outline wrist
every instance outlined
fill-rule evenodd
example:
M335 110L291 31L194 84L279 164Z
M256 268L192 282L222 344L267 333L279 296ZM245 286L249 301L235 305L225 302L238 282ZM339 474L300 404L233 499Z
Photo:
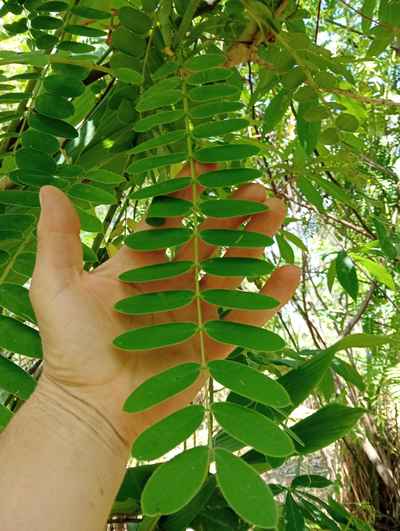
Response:
M54 380L44 372L41 377L30 401L39 415L50 417L56 435L63 436L67 433L79 433L84 434L96 445L100 445L107 449L117 456L126 459L130 449L130 443L106 415L95 406L87 399L66 386Z

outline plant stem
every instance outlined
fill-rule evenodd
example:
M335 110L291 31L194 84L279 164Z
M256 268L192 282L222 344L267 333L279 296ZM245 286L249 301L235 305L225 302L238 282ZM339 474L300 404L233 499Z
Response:
M183 101L185 116L185 122L187 143L188 157L192 182L192 198L194 218L193 237L194 269L195 291L195 297L197 316L197 320L199 328L200 353L201 357L201 368L207 372L207 360L205 348L203 320L200 280L201 269L199 247L199 219L198 196L195 162L193 155L193 150L190 118L189 114L188 91L186 82L183 79ZM213 382L211 376L208 379L204 403L207 421L208 444L209 453L211 453L213 448L213 416L211 408L213 401Z
M201 3L201 0L191 0L188 5L184 14L182 21L174 39L173 43L174 47L178 46L183 40L186 33L189 29L192 22L194 16L197 10Z
M191 130L189 111L187 88L185 81L183 82L185 122L187 143L188 157L192 182L192 198L194 217L193 240L194 264L195 286L195 294L197 314L199 329L201 360L202 369L207 369L207 361L205 351L203 324L203 319L201 303L200 282L200 276L201 270L199 254L198 209L198 202L195 163L193 153Z

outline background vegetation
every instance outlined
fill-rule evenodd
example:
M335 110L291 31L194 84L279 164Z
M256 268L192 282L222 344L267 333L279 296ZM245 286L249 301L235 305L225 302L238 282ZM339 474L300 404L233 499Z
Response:
M400 458L397 402L400 391L400 370L396 337L399 328L397 279L399 271L400 238L397 226L399 211L399 52L400 3L396 0L298 0L213 0L85 0L77 1L9 0L2 5L0 100L1 141L0 146L0 303L3 308L0 324L0 423L4 426L32 392L41 369L41 347L27 290L35 259L35 225L39 213L38 187L52 183L68 193L80 212L86 269L96 267L117 251L148 207L151 194L142 199L139 190L174 177L186 156L181 155L191 128L220 120L247 119L245 128L194 139L197 147L230 145L251 146L246 167L261 170L258 178L272 194L286 199L289 209L286 225L266 252L272 264L295 263L303 269L302 284L291 304L276 317L271 329L286 339L286 347L274 353L239 344L230 359L279 380L296 407L308 399L289 419L287 410L281 426L293 428L307 416L312 425L286 432L295 439L297 454L275 457L247 448L255 445L214 430L217 446L233 451L246 445L243 459L265 477L279 507L279 529L400 529ZM182 497L178 513L145 515L139 506L143 488L156 466L133 460L113 510L112 522L129 523L129 529L194 530L254 529L259 522L256 507L242 507L220 492L212 473L192 500ZM197 72L205 74L199 89L212 113L185 126L178 114L186 102L191 111L203 102L184 95L182 83ZM216 84L235 88L229 95L207 98L204 88L218 69L230 72L228 81L215 77ZM214 396L274 419L272 412L256 403L222 391ZM237 182L221 187L215 179L210 197L222 200ZM253 291L264 284L264 275L249 276L244 287ZM205 444L210 426L202 425L197 434L197 443ZM157 115L178 111L177 120L157 121ZM240 99L241 108L221 109L217 106ZM223 163L232 168L245 163L228 157ZM180 450L196 445L196 436L190 436ZM273 515L276 506L270 499L265 517ZM243 477L233 474L231 481L239 488ZM165 164L153 164L157 156L166 156ZM153 222L166 212L160 204ZM204 55L201 66L190 61ZM345 436L332 450L330 443ZM150 128L139 119L150 118Z

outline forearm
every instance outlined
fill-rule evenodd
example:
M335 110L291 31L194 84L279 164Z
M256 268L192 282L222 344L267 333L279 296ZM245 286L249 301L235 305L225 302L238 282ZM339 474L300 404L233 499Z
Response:
M102 414L56 385L43 380L27 403L20 410L7 428L0 436L0 517L1 531L102 531L123 477L130 449Z

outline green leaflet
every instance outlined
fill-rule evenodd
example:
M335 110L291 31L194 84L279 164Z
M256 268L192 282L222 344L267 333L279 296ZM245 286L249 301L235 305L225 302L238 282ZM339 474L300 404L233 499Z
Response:
M321 187L336 200L345 204L352 206L352 199L348 193L342 188L333 182L322 178L318 176L315 176L314 179L317 184Z
M29 278L32 276L35 264L36 257L36 253L21 253L17 258L15 262L13 267L14 271L23 275Z
M195 119L200 119L227 113L238 111L242 109L244 105L240 102L232 101L217 101L215 102L207 103L193 107L190 111L191 117Z
M304 115L308 112L312 112L313 108L318 104L318 100L308 100L299 104L296 127L299 140L307 155L311 155L316 147L319 139L321 127L320 121L312 122L305 121Z
M339 282L347 293L355 300L357 299L359 286L358 281L356 269L354 263L350 257L344 250L338 253L336 260L336 275Z
M305 524L303 512L301 508L294 500L292 495L288 491L286 498L284 509L284 517L285 529L293 531L305 531Z
M200 87L196 87L189 90L189 97L195 102L205 102L213 100L217 100L225 98L238 98L240 95L240 89L234 85L230 85L227 83L217 83L215 84L205 85Z
M13 119L17 117L18 113L15 111L4 111L0 112L0 124L9 122Z
M272 272L274 268L272 264L265 260L250 258L241 258L229 257L227 258L213 258L202 262L202 269L207 273L218 276L227 277L254 277L266 275Z
M121 281L136 283L157 281L176 277L189 272L193 267L193 262L187 261L178 261L176 262L168 262L168 263L152 265L139 268L123 273L119 277Z
M169 415L153 425L140 435L135 441L132 448L132 456L138 459L150 461L161 457L187 439L193 432L197 430L203 420L205 412L203 406L197 405L191 405L187 407Z
M19 184L26 184L33 187L39 187L45 185L56 185L61 183L58 181L48 173L36 172L31 172L25 169L21 170L17 170L11 173L10 174L10 179L15 182Z
M302 86L292 95L293 99L300 102L305 101L316 98L316 93L314 89L307 85L303 86Z
M177 90L167 90L162 92L152 93L146 97L140 99L136 107L137 111L142 112L155 110L167 106L174 105L181 101L182 97L181 91Z
M32 93L28 93L10 92L12 93L4 94L0 95L0 103L18 103L29 99L32 97Z
M278 234L275 237L278 245L281 258L286 262L292 264L294 263L295 259L294 251L283 236Z
M229 169L226 169L207 172L199 176L197 179L202 185L213 188L220 187L232 186L255 180L262 177L262 174L259 170L247 168L233 168Z
M333 370L339 375L347 382L352 384L357 387L361 391L366 391L366 385L363 378L355 368L350 364L340 359L336 358L333 363Z
M66 2L53 0L55 1L49 1L39 5L35 9L40 12L62 12L68 10L69 6L70 5Z
M102 233L104 229L102 222L98 218L79 208L75 207L79 217L82 230L89 232Z
M64 29L65 32L74 35L78 36L91 37L93 38L105 36L107 35L105 31L95 28L87 26L79 25L67 25Z
M324 210L323 199L320 193L313 185L309 180L304 177L300 176L297 180L297 184L300 191L310 203L314 205L318 210L322 211Z
M94 204L99 205L115 204L117 201L115 196L111 193L106 191L101 188L92 185L84 184L74 184L68 189L68 194L72 197L88 201Z
M35 43L39 50L47 50L57 45L58 40L56 36L54 35L36 30L36 34ZM39 58L35 58L34 63L38 66L45 66L40 64L41 58L37 57Z
M70 97L74 98L82 95L85 90L84 84L78 79L74 77L67 77L60 75L55 74L45 77L43 84L45 89L49 92L56 95L61 96L68 98Z
M390 343L392 340L391 336L364 334L360 333L347 336L340 340L328 349L333 351L336 352L350 348L360 348L377 347L386 344Z
M180 66L176 63L172 61L164 63L164 64L160 67L153 73L152 74L152 79L155 81L165 78L171 75L176 73Z
M146 44L145 40L137 35L134 35L130 30L123 27L120 27L112 32L112 46L117 49L129 55L140 58L145 54Z
M340 129L347 131L353 132L357 130L359 126L360 125L358 120L355 116L348 113L341 113L336 120L336 126Z
M245 128L249 126L248 120L244 119L236 118L238 119L229 119L210 122L196 126L192 132L193 136L197 138L208 138L214 136L222 136L226 134L238 131Z
M325 145L334 145L339 144L341 139L338 130L335 128L329 128L324 130L321 134L320 138L320 142Z
M197 71L201 71L217 67L225 63L225 58L223 54L215 53L207 53L209 54L199 55L188 60L184 65L186 69Z
M83 18L98 20L103 20L107 19L111 17L111 13L106 11L101 10L90 7L80 6L75 6L70 10L73 14Z
M2 405L0 405L0 430L4 429L7 425L13 416L13 413L6 407Z
M264 212L268 210L266 206L262 203L254 201L250 201L233 199L220 199L218 200L212 200L202 201L200 204L200 211L206 216L220 218L225 218L243 216L248 216Z
M176 513L164 518L163 519L163 527L165 531L179 531L190 526L197 516L204 513L203 509L204 509L216 490L216 481L214 475L209 475L207 480L198 493L186 506Z
M159 196L154 198L149 209L147 214L147 218L154 218L177 217L185 216L189 214L192 210L193 206L191 202L185 200L167 196Z
M300 487L303 488L325 488L332 485L332 481L331 481L326 478L322 476L316 475L308 474L306 475L300 475L295 477L291 483L291 487L294 488Z
M263 127L264 133L268 133L274 130L277 125L283 118L287 111L289 107L290 101L290 96L286 90L282 90L272 99L269 105L265 111Z
M122 82L129 84L132 84L133 75L135 79L135 85L138 78L137 74L141 75L140 72L140 58L128 54L117 50L113 54L110 63L114 76ZM136 90L133 92L131 86L128 94L128 87L124 87L125 91L121 85L121 91L118 89L114 95L115 99L115 104L119 106L121 102L120 96L124 95L128 101L125 101L126 112L129 112L130 119L136 119L138 113L134 113L134 106L136 98ZM127 69L134 74L127 75L126 71Z
M161 517L159 516L161 515L151 516L147 516L145 515L139 524L137 528L137 531L154 531L156 525L159 521ZM146 1L148 0L143 0Z
M171 514L176 512L186 505L199 491L205 481L207 476L209 459L208 448L204 447L198 447L186 451L180 454L168 462L161 465L151 477L144 488L142 496L142 507L144 514L151 516L161 514ZM175 486L171 490L171 484Z
M12 241L13 239L16 243L17 242L21 239L22 235L23 234L17 231L6 230L2 230L1 232L0 230L0 241L3 242L11 240Z
M156 169L162 167L182 162L187 158L187 154L184 152L181 152L168 155L157 155L143 159L138 160L132 163L128 168L128 173L132 174L136 173L140 173Z
M114 346L123 350L133 351L138 350L147 350L156 349L184 342L192 337L197 333L198 329L197 324L189 322L174 322L164 324L144 327L131 330L117 337L114 341Z
M188 290L176 291L169 290L160 292L143 294L134 296L121 300L115 305L115 309L119 312L131 315L151 314L152 313L168 311L186 306L192 302L194 297L194 293Z
M93 181L105 184L119 184L124 182L124 177L114 172L108 170L102 169L92 170L86 174L86 178Z
M16 161L19 168L35 172L36 171L41 172L48 174L52 174L56 173L56 169L57 167L55 161L48 155L44 153L34 149L30 148L24 148L17 151L16 156Z
M326 516L326 514L319 509L318 505L322 505L325 509L329 506L323 502L320 498L317 498L318 504L307 501L303 492L300 496L300 493L296 493L297 505L307 519L307 520L316 524L321 528L330 530L335 531L340 531L339 526L332 520ZM310 498L310 495L306 496ZM314 496L314 502L316 499Z
M0 284L0 305L17 316L34 323L36 322L35 316L29 296L29 291L24 287L16 284L6 283Z
M229 389L240 395L262 404L276 408L287 406L291 403L290 398L286 390L276 381L248 366L241 363L225 360L217 360L208 363L209 370L214 379Z
M156 113L146 117L138 121L134 125L134 130L138 132L146 132L159 125L163 125L172 123L182 119L184 116L183 110L174 110L172 111L165 111Z
M23 147L32 149L37 150L43 153L47 153L51 155L57 152L60 148L58 140L53 136L42 132L36 131L33 129L29 129L22 135L21 139Z
M40 29L47 30L52 30L59 29L63 24L63 20L59 18L48 16L43 15L39 15L31 19L31 26L33 29L42 30Z
M90 70L90 66L84 66L79 64L67 63L56 63L52 65L52 68L56 74L59 74L63 76L69 77L73 77L76 79L82 80L86 79L89 74Z
M295 434L303 443L303 445L296 443L296 448L299 453L304 455L318 450L327 446L347 434L354 426L365 412L363 408L351 408L338 404L330 404L322 408L312 415L292 426L291 429Z
M0 250L0 265L3 265L7 263L10 258L10 255L6 252L2 250Z
M278 381L288 392L294 407L289 408L292 410L304 401L320 383L330 366L335 355L330 348L329 350L317 353L314 357L304 363L297 368L291 370L279 378Z
M132 154L137 154L142 153L148 150L167 145L175 143L184 139L185 137L185 130L179 130L177 131L173 131L163 134L141 143L132 150Z
M215 229L208 229L200 232L200 236L203 241L212 245L228 247L250 248L265 247L273 245L273 239L261 233L243 230Z
M21 73L13 75L8 78L8 81L19 80L36 80L40 77L39 73L26 71Z
M43 115L53 118L60 119L64 119L69 117L73 115L75 111L73 104L66 99L62 97L50 94L42 93L36 100L36 110Z
M207 302L221 307L233 309L260 310L268 310L279 307L279 303L276 299L257 293L236 290L218 289L209 289L201 293L202 298Z
M176 395L191 386L198 378L200 374L200 365L195 363L185 363L176 366L152 377L139 386L135 390L127 399L124 405L124 410L133 413L147 410L155 405L163 402L171 397Z
M27 214L4 214L0 216L0 231L17 231L23 233L28 229L32 227L35 222L35 217L31 215Z
M216 67L194 73L187 80L188 84L193 85L202 85L208 83L214 83L220 81L225 81L230 78L233 74L233 70L222 67Z
M29 207L33 207L38 208L40 205L39 200L39 196L37 192L33 192L16 190L7 190L5 191L0 191L0 204L20 206Z
M360 265L366 269L368 273L378 281L382 283L395 292L396 286L393 277L389 270L383 265L380 263L365 257L357 255L353 255L353 259Z
M28 399L36 387L36 382L32 376L10 360L0 355L0 388L24 400Z
M67 139L71 139L75 138L79 136L78 132L73 126L66 122L58 119L52 118L39 114L32 114L29 120L29 124L32 128L45 133L59 137Z
M215 453L217 472L217 482L226 500L233 509L245 520L249 523L264 528L276 528L278 521L278 511L271 490L265 482L252 467L239 458L227 451L220 448L216 448Z
M213 147L204 148L195 152L195 157L199 162L206 163L212 163L234 161L240 160L259 154L260 148L250 144L226 144Z
M5 349L15 353L34 358L42 358L42 349L40 337L37 331L32 328L27 326L16 320L5 316L0 316L0 346Z
M390 236L387 232L384 225L378 218L374 218L374 224L377 234L381 248L384 254L390 259L395 259L397 256L397 250L393 244Z
M180 228L175 228L173 229L157 229L141 231L135 233L128 236L125 241L126 245L132 249L139 251L151 251L165 249L183 244L189 241L192 236L192 232L190 229Z
M205 325L205 330L210 337L220 342L266 352L281 350L285 346L285 342L276 334L261 328L245 324L227 321L208 321Z
M240 441L266 455L274 457L283 457L288 456L294 453L295 449L291 438L272 421L267 417L256 411L243 407L239 405L226 402L213 403L212 410L214 415L219 425L229 434Z
M128 6L123 6L119 11L119 16L121 24L125 26L136 33L142 34L146 33L150 30L152 26L152 22L151 18L141 11L132 7Z
M126 469L124 478L121 486L117 494L115 502L112 510L113 514L115 505L123 504L130 501L131 502L130 507L137 511L140 507L140 499L142 491L149 478L159 465L155 464L153 465L144 465L133 467L129 467ZM121 511L117 510L118 514Z
M91 247L87 246L86 244L82 244L83 256L83 261L88 264L98 263L98 258L97 254L93 251Z
M188 187L191 183L191 177L182 177L168 180L152 186L145 187L135 192L131 193L130 198L134 200L139 199L144 199L161 195L169 194L183 189Z
M136 85L142 85L143 81L143 77L141 74L130 68L124 67L118 67L113 70L115 75L119 80L129 84Z

